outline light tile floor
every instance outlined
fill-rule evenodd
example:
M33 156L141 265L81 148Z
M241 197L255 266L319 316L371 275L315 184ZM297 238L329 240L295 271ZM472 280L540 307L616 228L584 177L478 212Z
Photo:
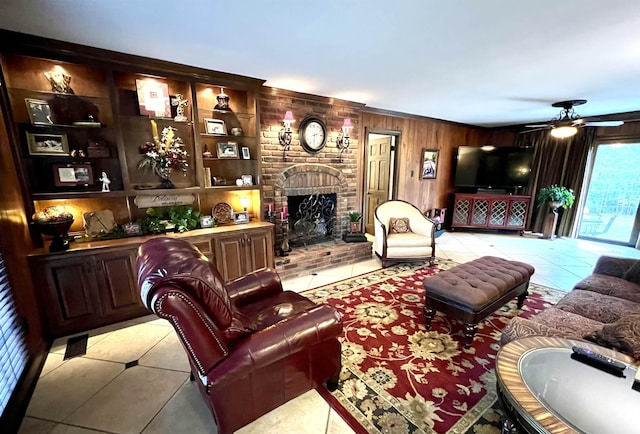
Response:
M19 433L81 434L86 433L142 433L147 434L216 433L215 424L194 383L189 381L189 366L183 350L172 328L166 321L149 316L89 331L87 355L63 361L67 338L58 339L52 346ZM567 291L577 282L590 273L598 257L604 255L640 258L640 250L618 246L566 238L545 240L529 233L524 236L473 232L447 232L437 239L437 256L459 262L465 262L481 256L490 255L526 262L535 266L536 271L532 278L533 282ZM340 434L353 432L316 391L310 391L273 411L238 431L243 434L292 433L323 434ZM283 281L285 289L303 291L381 268L379 261L374 257L369 260ZM138 365L125 369L125 363L138 359Z

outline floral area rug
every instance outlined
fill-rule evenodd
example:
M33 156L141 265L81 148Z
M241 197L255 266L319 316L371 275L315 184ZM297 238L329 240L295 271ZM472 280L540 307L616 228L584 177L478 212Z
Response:
M343 367L338 389L332 393L321 391L332 407L344 417L357 432L402 434L407 433L499 433L502 411L497 399L494 368L502 328L515 316L531 317L558 301L565 293L530 283L529 294L521 311L517 309L515 299L479 324L472 348L463 349L463 324L438 313L429 331L425 329L423 281L429 276L458 264L441 258L432 268L422 264L401 264L304 292L305 296L316 302L326 302L337 308L343 316L344 331L341 338Z

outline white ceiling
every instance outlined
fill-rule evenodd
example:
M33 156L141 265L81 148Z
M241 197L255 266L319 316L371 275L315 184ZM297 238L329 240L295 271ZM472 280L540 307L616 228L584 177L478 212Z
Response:
M270 86L360 102L372 107L485 126L547 121L560 112L549 104L559 100L584 99L590 101L576 110L582 116L598 115L640 110L640 4L632 0L538 0L525 2L510 0L334 0L312 1L278 0L238 0L225 2L210 0L0 0L0 27L57 39L264 79Z

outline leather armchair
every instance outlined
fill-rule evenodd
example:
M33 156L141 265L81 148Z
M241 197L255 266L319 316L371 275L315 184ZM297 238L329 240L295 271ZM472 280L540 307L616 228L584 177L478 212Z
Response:
M436 224L428 218L415 206L405 201L399 200L391 200L381 204L376 208L374 217L375 237L375 253L380 258L383 268L392 263L418 261L428 261L432 266L435 260L435 234ZM391 218L408 218L410 232L402 233L393 233L390 223Z
M158 316L168 320L173 326L187 354L195 380L216 421L219 433L230 433L295 397L326 382L330 389L336 387L341 365L341 348L338 338L342 330L341 316L334 308L326 304L318 305L295 292L283 291L280 279L275 271L268 269L258 271L225 284L215 266L195 247L183 240L157 237L140 245L137 258L138 282L143 303Z

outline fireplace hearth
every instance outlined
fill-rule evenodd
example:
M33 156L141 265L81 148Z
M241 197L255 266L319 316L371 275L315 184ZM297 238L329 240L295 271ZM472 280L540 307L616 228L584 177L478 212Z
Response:
M294 247L304 246L321 242L334 238L334 231L336 220L336 203L337 197L336 193L323 194L315 193L310 195L296 196L288 196L287 201L289 205L289 244Z

